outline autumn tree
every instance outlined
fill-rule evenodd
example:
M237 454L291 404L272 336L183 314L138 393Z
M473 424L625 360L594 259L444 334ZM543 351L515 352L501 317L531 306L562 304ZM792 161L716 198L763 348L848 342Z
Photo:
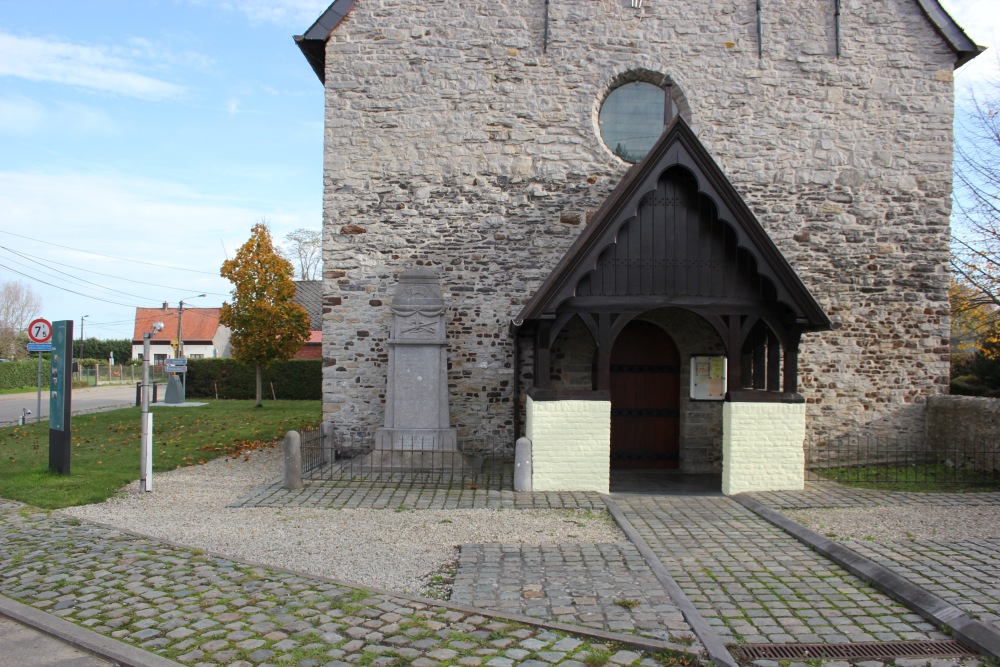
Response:
M294 267L275 250L266 222L261 221L253 227L250 239L238 250L234 258L222 263L221 275L233 283L232 303L223 303L219 321L232 331L231 342L234 358L245 363L254 363L256 367L256 407L262 407L262 369L270 363L290 359L308 338L310 330L309 318L305 310L293 300L295 288L292 278Z
M299 275L301 280L317 280L319 276L318 272L321 266L322 250L321 232L303 228L299 228L285 236L287 253L297 260L299 268Z
M38 315L41 309L41 300L28 285L19 281L7 281L0 284L0 358L17 358L25 355L24 346L27 342L26 331L31 320Z

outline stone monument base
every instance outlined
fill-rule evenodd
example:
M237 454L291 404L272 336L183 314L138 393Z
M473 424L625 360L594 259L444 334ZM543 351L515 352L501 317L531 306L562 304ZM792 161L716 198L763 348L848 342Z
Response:
M376 429L375 436L375 449L380 450L398 450L406 452L417 451L440 451L457 452L457 431L451 428L437 429L393 428L384 427Z
M480 457L467 455L458 451L428 450L407 451L397 450L382 450L376 449L352 465L378 472L473 474L482 472L484 459Z

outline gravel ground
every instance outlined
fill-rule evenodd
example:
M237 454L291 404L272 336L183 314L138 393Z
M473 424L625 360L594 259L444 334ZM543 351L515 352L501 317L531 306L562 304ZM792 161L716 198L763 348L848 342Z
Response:
M248 459L217 459L207 464L154 475L152 493L139 495L137 481L105 503L69 508L62 513L239 559L292 569L356 584L395 591L430 595L441 587L427 578L457 561L458 545L465 543L519 543L526 544L626 542L624 537L605 512L545 510L405 510L274 508L226 508L228 504L281 475L282 455L280 448L251 452Z
M1000 505L960 507L921 504L915 505L881 506L862 508L820 509L783 511L786 516L821 534L841 538L885 540L928 540L953 541L994 538L1000 537Z

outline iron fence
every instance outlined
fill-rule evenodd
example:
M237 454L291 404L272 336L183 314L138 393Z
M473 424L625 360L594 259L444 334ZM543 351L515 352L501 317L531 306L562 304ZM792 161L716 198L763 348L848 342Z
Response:
M324 424L323 430L301 433L301 449L303 478L313 480L346 481L395 485L404 484L422 487L509 490L513 488L513 451L502 436L463 438L455 451L438 448L438 438L418 435L394 438L390 447L377 444L374 428L334 429L331 424Z
M922 435L900 434L863 434L839 437L809 444L806 448L806 480L811 481L833 481L851 484L934 484L960 486L1000 485L1000 443L997 439L985 437L945 442L928 442Z

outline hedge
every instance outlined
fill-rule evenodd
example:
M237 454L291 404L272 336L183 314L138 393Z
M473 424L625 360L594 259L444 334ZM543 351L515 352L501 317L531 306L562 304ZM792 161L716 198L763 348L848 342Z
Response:
M0 389L12 389L37 387L38 379L38 358L29 360L21 361L0 362ZM42 376L43 386L47 387L50 374L50 363L48 359L43 359L42 366Z
M242 363L230 358L213 358L209 359L187 359L186 398L215 398L217 389L219 399L234 399L245 400L255 398L256 369L254 365ZM302 359L274 363L263 369L263 395L266 400L271 398L271 383L273 383L276 398L284 400L320 400L322 396L322 359Z

